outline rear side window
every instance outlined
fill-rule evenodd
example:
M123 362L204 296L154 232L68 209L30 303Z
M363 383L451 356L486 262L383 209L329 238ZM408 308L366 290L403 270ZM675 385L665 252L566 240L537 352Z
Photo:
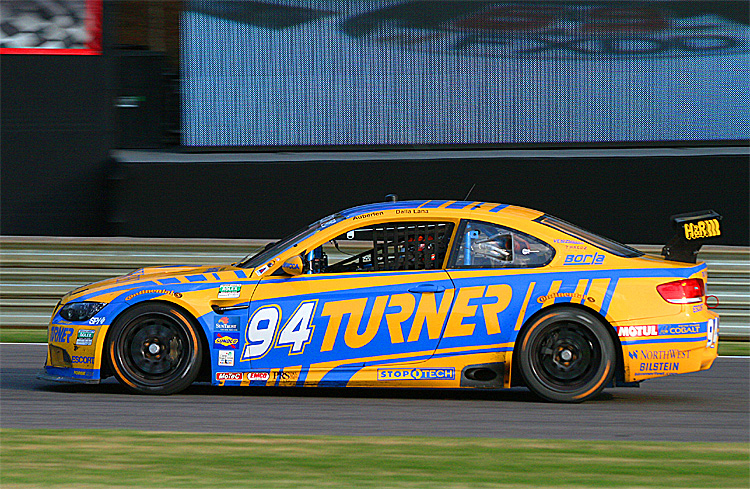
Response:
M453 222L396 222L372 225L348 231L335 238L321 248L320 254L324 264L318 271L328 273L336 273L374 271L428 270L443 268L454 226ZM351 255L340 249L339 244L344 242L355 245L362 250Z
M539 267L548 264L554 256L554 249L540 240L528 235L496 224L479 221L462 221L450 258L448 268L452 269L481 268L510 268Z
M595 246L603 250L618 256L627 258L638 257L644 255L640 251L618 242L591 232L558 218L549 215L545 215L535 220L535 221L567 234L582 241Z

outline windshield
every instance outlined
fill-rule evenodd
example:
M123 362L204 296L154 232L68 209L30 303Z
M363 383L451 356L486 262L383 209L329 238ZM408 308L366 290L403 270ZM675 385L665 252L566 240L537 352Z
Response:
M236 266L243 268L254 268L263 264L282 253L295 246L300 242L311 236L320 230L335 223L343 216L339 214L329 216L306 227L275 243L271 243L259 252L240 261Z
M598 247L603 250L619 256L629 258L642 256L644 254L638 250L605 237L598 235L558 218L549 215L545 215L540 218L536 219L536 221L568 234L580 240Z

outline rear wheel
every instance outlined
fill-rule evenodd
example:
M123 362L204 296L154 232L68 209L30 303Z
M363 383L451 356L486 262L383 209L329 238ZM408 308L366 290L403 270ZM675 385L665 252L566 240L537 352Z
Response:
M613 340L601 322L593 315L585 311L571 308L554 310L537 318L526 330L520 344L519 367L527 386L536 394L545 399L558 402L581 402L598 394L613 378L616 357Z
M115 322L107 347L109 358L116 378L133 392L156 394L170 394L178 392L191 385L199 373L202 357L201 344L195 328L185 313L170 305L159 303L150 304L144 303L128 311Z

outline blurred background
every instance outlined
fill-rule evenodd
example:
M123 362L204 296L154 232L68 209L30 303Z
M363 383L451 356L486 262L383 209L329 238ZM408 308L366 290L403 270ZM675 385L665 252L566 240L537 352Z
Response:
M657 1L641 2L230 0L4 0L0 5L0 234L3 239L3 324L43 325L55 300L72 286L147 264L237 259L260 239L277 238L339 209L380 200L391 192L403 199L467 199L520 205L548 212L604 235L657 252L672 235L669 215L712 208L724 216L712 278L737 337L750 331L748 248L749 241L750 37L747 1ZM50 279L49 267L58 267L57 279Z

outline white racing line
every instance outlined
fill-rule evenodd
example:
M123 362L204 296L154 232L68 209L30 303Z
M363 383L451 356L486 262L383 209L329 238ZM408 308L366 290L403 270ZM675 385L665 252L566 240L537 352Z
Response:
M6 343L0 342L0 346L5 345L22 345L41 346L45 346L48 344L46 343ZM750 356L739 356L723 355L719 355L720 358L746 359L750 359Z

